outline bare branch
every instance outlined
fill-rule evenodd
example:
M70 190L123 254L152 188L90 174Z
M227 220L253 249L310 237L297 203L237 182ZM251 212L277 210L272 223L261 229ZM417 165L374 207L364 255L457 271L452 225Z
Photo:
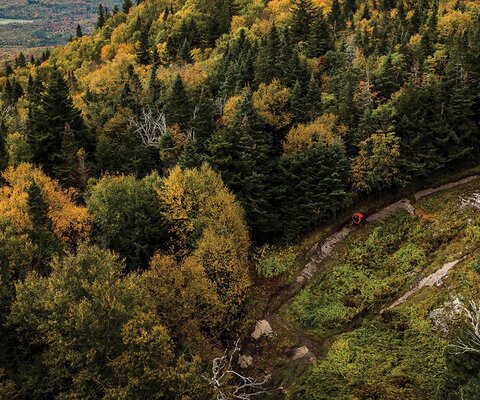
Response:
M452 345L456 350L456 354L471 353L480 353L480 303L478 304L473 301L470 301L468 306L462 303L461 308L467 319L468 325L468 329L465 338L458 340L456 344Z
M162 112L156 112L149 108L147 109L143 108L141 117L137 120L132 118L130 122L135 129L135 133L140 137L144 146L149 147L159 148L161 139L167 132L167 126L165 114Z
M0 109L0 121L2 121L8 114L12 109L13 107L10 105L6 105L1 108Z
M223 356L214 359L212 363L212 376L208 379L215 392L217 400L250 400L257 396L266 392L265 386L271 377L268 374L262 381L258 381L253 378L245 376L241 374L233 369L234 360L241 350L239 346L239 339L235 343L234 348L230 353L226 350Z

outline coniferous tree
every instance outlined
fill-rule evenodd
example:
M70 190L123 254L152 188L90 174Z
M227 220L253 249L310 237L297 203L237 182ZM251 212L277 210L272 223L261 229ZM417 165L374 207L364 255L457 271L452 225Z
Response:
M185 89L181 76L178 73L169 94L166 99L165 107L165 111L167 119L167 124L174 124L176 123L183 127L187 125L190 118L190 101Z
M7 78L11 76L13 73L13 69L9 62L5 62L5 75Z
M344 17L342 11L339 1L340 0L333 0L330 13L329 14L328 19L330 24L331 24L334 34L335 35L340 31L344 29L345 25Z
M52 231L52 225L48 215L49 209L41 189L36 182L32 182L27 191L27 203L32 222L32 228L30 234L32 241L36 245L36 250L34 256L34 265L37 271L42 274L46 273L48 263L52 257L60 251L63 246L57 236Z
M287 238L296 238L301 232L311 230L323 221L334 216L348 204L349 200L347 183L349 179L349 170L348 161L343 150L340 145L327 146L321 143L317 143L305 150L282 155L280 162L283 184L282 196L284 200L281 206L281 220L284 221L283 231Z
M308 53L310 57L318 57L324 55L328 51L332 49L332 41L330 29L323 15L323 11L320 9L314 14L314 18L313 20L308 38Z
M82 29L80 24L77 24L76 32L76 36L77 38L81 38L83 35Z
M64 131L61 146L58 156L58 163L54 169L54 175L63 183L67 186L76 186L78 180L76 176L77 158L78 146L76 142L74 133L68 123L66 123Z
M302 42L306 42L308 39L312 23L315 17L315 11L313 6L310 0L296 0L293 5L292 9L291 30L291 35L292 39L295 43Z
M396 75L394 67L392 61L392 55L388 54L383 63L381 67L380 75L376 78L376 87L381 95L387 100L399 87L396 81Z
M38 93L39 88L37 83L33 80L28 95L31 101L39 98L39 104L31 104L27 125L29 142L32 148L35 162L44 166L47 171L52 171L54 167L58 162L58 151L61 147L63 134L67 123L73 131L76 139L81 146L87 149L91 149L93 145L92 140L89 136L79 111L74 108L69 92L68 86L62 75L58 70L54 69L50 74L42 92Z
M157 76L158 68L160 62L158 52L156 46L153 46L152 57L151 63L152 61L151 69L149 74L148 85L149 103L152 105L157 105L161 95L162 89L162 85Z
M307 89L306 94L303 100L305 104L305 111L307 120L312 120L318 117L321 113L321 91L317 79L312 75L309 82Z
M15 58L15 64L17 68L22 68L26 67L27 63L26 57L25 56L23 52L20 52L19 56Z
M101 29L104 25L106 20L104 7L102 3L100 3L98 7L98 16L96 26L97 29Z
M128 14L130 10L133 6L133 4L131 0L124 0L122 10L125 14Z
M248 224L252 229L254 237L260 240L275 232L279 229L277 216L275 211L276 195L274 188L274 184L276 177L276 168L273 157L273 138L265 129L264 124L253 107L250 90L246 89L237 107L233 121L227 126L221 128L212 136L209 146L211 163L219 170L227 186L235 193L246 210Z
M255 77L258 82L270 83L273 78L278 76L277 63L279 55L280 43L278 31L275 25L273 25L267 36L263 41L258 50L258 54L255 63Z
M150 62L151 58L150 54L149 35L149 28L150 28L148 24L146 24L141 31L139 42L139 46L136 53L137 60L138 64L142 65L146 65Z

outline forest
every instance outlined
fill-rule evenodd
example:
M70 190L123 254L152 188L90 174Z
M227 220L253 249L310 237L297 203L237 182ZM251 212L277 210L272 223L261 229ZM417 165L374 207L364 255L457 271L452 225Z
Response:
M95 31L88 36L79 24L73 26L69 43L33 55L20 53L0 70L0 399L139 399L218 400L258 398L231 371L216 379L215 364L240 339L248 335L262 303L260 285L278 285L278 270L292 268L298 258L288 252L309 233L330 225L357 205L389 197L413 187L428 187L435 179L477 167L480 154L480 2L471 0L201 0L126 0L112 8L99 4ZM417 360L407 368L423 378L408 391L411 377L392 375L392 380L363 388L354 377L347 385L331 371L340 370L342 350L336 341L331 352L309 372L296 373L281 395L274 381L263 386L265 398L310 399L474 399L480 387L480 361L473 356L453 360L432 343L437 361L416 371ZM404 275L426 262L436 243L402 221L397 227L383 227L371 250L379 267L405 262ZM318 331L352 321L353 307L342 318L317 310L315 322L309 314L320 299L327 305L351 294L345 285L356 279L335 277L295 299L290 307L304 327ZM406 351L391 332L410 326L425 332L409 313L385 328L370 324L351 339L361 348L372 336L397 344L396 351ZM408 283L399 272L381 289L368 285L358 312L369 311L389 287ZM475 235L467 247L480 242L480 220L472 215L476 228L451 227L450 237L438 226L444 244L460 235ZM396 259L399 243L406 238L426 244L424 250L405 246L406 258ZM368 261L355 249L343 265ZM405 346L424 352L428 345L405 341ZM451 365L465 365L461 373ZM277 259L271 249L280 249Z

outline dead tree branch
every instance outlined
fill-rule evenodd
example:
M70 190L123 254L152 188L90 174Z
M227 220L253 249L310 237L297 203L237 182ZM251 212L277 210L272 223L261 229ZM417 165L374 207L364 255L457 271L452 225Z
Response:
M139 119L132 119L130 122L135 129L135 133L140 137L144 146L158 148L160 147L160 141L163 136L167 134L167 126L165 114L162 112L157 112L149 108L147 109L142 109L142 114Z
M239 339L235 343L234 348L229 354L227 349L223 356L214 359L212 365L212 375L209 381L215 391L217 400L250 400L257 396L266 392L265 386L271 377L268 374L262 381L258 381L253 378L245 376L241 374L233 369L234 359L240 354Z
M470 301L468 307L462 303L461 309L467 318L468 328L465 336L463 339L459 339L453 346L456 350L456 354L471 353L480 353L480 303L478 304L473 301Z

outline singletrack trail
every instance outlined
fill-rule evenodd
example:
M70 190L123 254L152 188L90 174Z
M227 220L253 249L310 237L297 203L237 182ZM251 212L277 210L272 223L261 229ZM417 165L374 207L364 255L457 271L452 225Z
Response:
M265 309L264 318L271 324L278 326L298 338L299 345L308 347L311 354L317 355L327 339L321 341L290 325L287 321L283 320L279 311L282 306L317 276L325 259L335 254L335 249L337 245L347 238L349 234L358 228L352 224L348 223L335 232L326 237L323 241L314 245L311 250L311 254L305 266L297 275L291 284L279 290L272 295ZM418 284L389 306L388 310L401 304L423 287L436 285L447 275L448 271L463 260L465 256L460 259L445 264L439 269L430 275L420 280ZM415 211L414 205L409 199L405 198L383 207L367 215L366 222L376 222L382 220L393 213L402 209L413 215ZM418 191L411 196L416 201L429 195L459 186L477 179L480 175L475 175L433 188Z

